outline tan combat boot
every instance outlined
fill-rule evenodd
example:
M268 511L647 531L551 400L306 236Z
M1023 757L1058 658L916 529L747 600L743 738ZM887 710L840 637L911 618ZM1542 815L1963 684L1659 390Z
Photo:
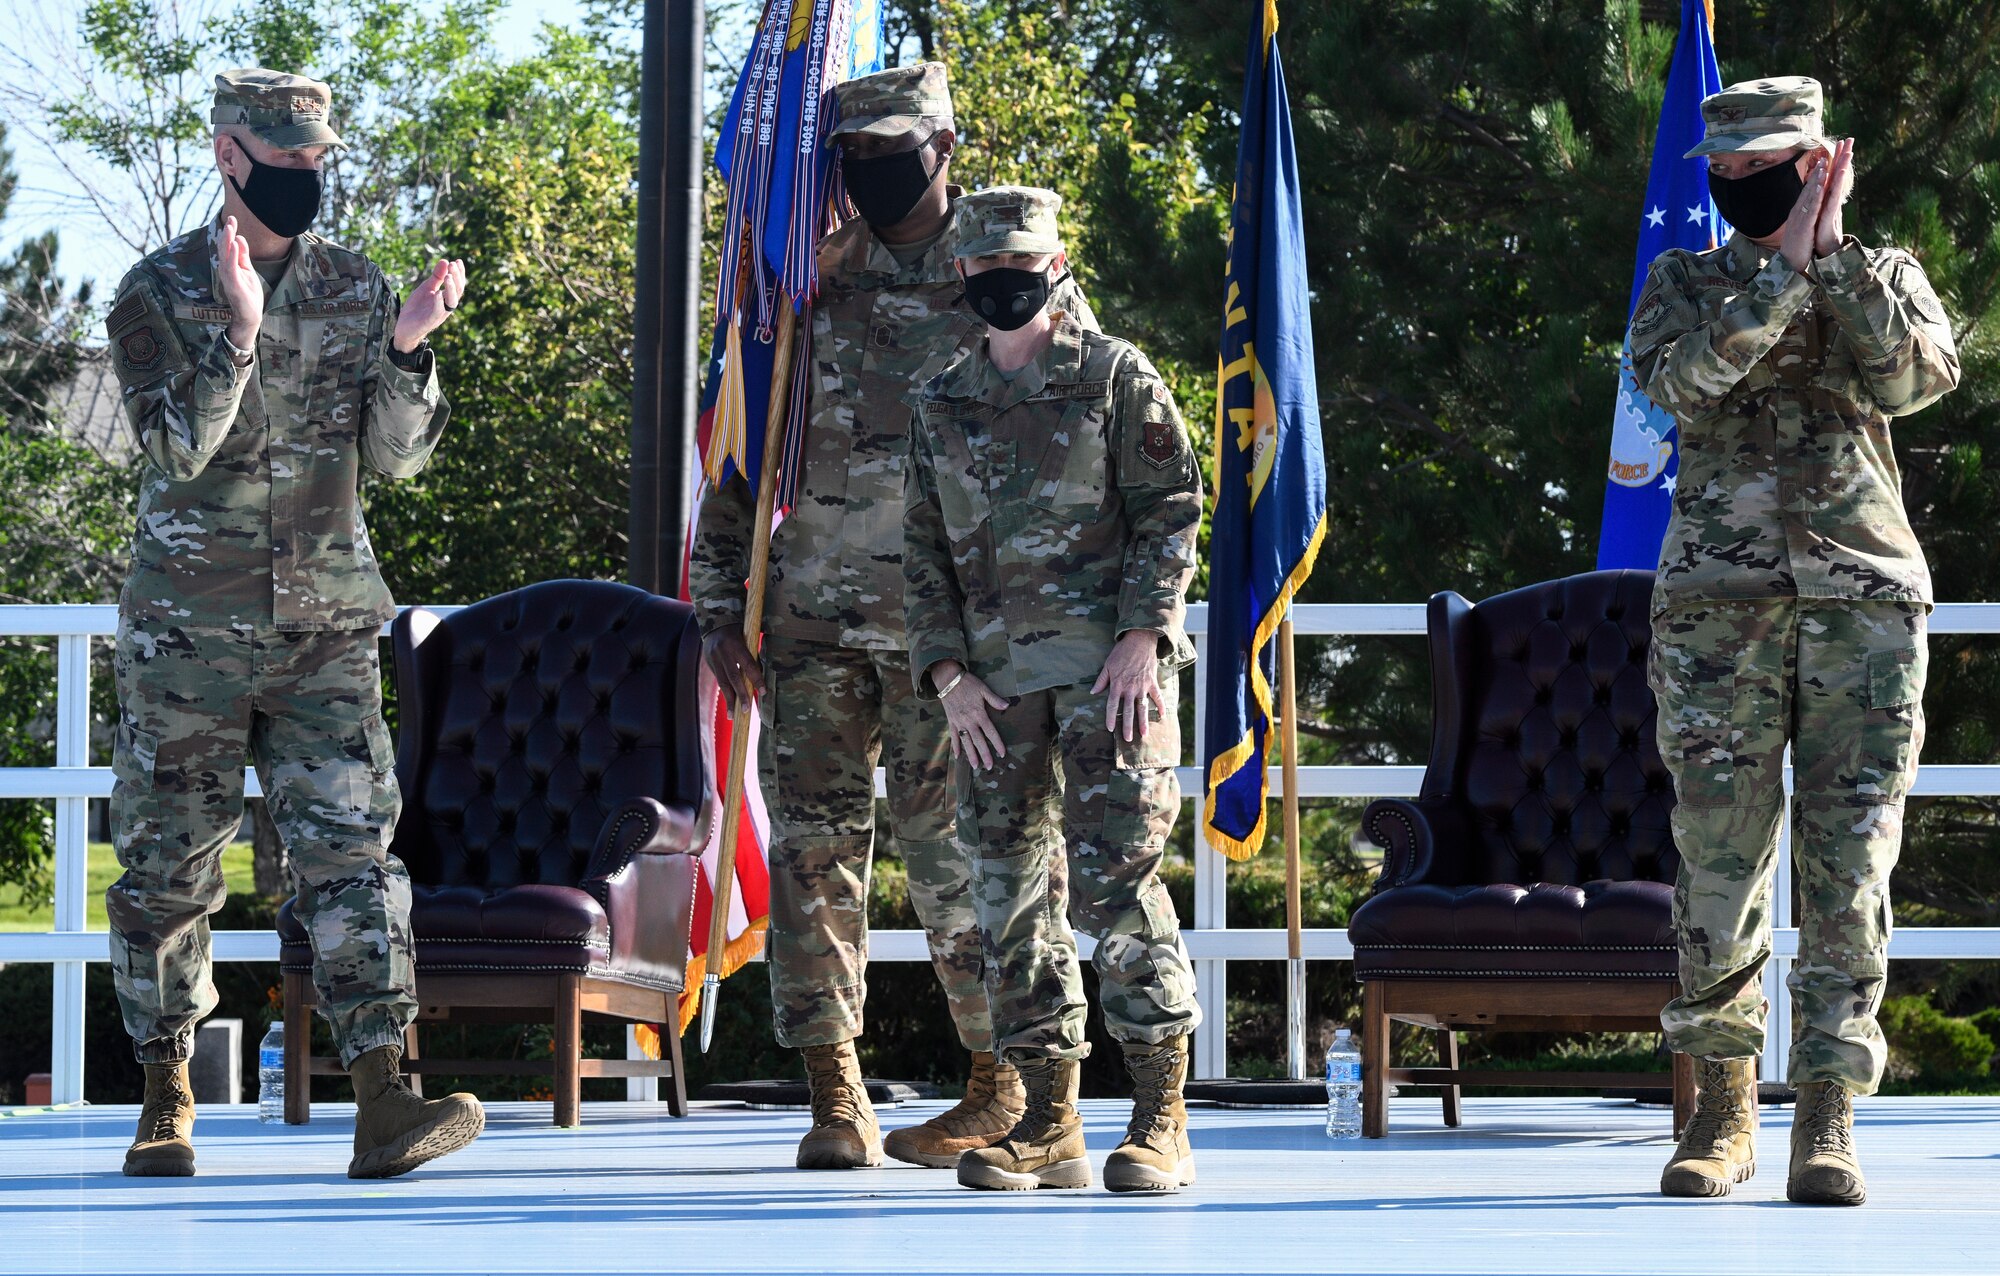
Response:
M193 1176L195 1169L191 1132L196 1117L186 1060L174 1064L144 1064L145 1084L143 1104L134 1141L126 1154L123 1171L126 1176Z
M964 1187L997 1190L1029 1190L1037 1188L1088 1188L1092 1181L1085 1149L1081 1119L1076 1105L1080 1079L1080 1062L1056 1057L1036 1057L1016 1062L1027 1101L1021 1119L1003 1140L989 1147L965 1152L958 1161L957 1180Z
M1786 1197L1794 1203L1860 1205L1866 1200L1866 1186L1854 1146L1852 1096L1838 1081L1807 1082L1797 1087Z
M795 1164L800 1169L848 1169L878 1166L883 1156L879 1127L864 1085L855 1046L852 1040L833 1044L805 1047L803 1051L809 1087L813 1124L798 1146Z
M457 1093L429 1102L412 1093L400 1076L402 1049L388 1044L360 1055L348 1068L357 1102L354 1154L347 1173L350 1178L388 1178L402 1175L431 1160L466 1147L483 1131L485 1116L480 1102L471 1094Z
M1103 1170L1106 1189L1115 1192L1170 1192L1195 1182L1195 1168L1188 1133L1183 1090L1188 1064L1188 1036L1182 1035L1153 1046L1124 1042L1121 1047L1127 1069L1134 1081L1134 1107L1125 1138L1110 1155Z
M1661 1179L1661 1192L1667 1196L1718 1197L1728 1195L1735 1184L1748 1180L1755 1171L1755 1134L1757 1121L1755 1060L1750 1058L1696 1059L1697 1106Z
M1010 1065L998 1063L992 1052L974 1052L965 1096L954 1107L917 1126L893 1131L884 1140L884 1152L900 1161L935 1168L947 1168L957 1165L963 1152L992 1146L1006 1136L1021 1118L1026 1106L1026 1096L1018 1070Z

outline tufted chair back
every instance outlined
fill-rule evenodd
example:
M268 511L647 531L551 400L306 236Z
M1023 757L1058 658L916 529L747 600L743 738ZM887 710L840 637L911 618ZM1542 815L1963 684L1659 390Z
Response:
M699 808L706 786L697 715L675 701L694 685L695 629L690 607L624 584L560 579L515 590L445 616L411 609L394 626L401 736L397 770L406 805L393 845L416 885L494 890L523 885L577 885L585 879L607 816L631 798L654 797L670 807Z
M1671 779L1655 742L1655 702L1646 679L1652 573L1632 571L1592 572L1519 589L1473 605L1455 593L1440 593L1429 604L1434 696L1434 737L1423 793L1424 799L1453 799L1468 818L1467 841L1456 857L1455 884L1542 883L1575 886L1598 880L1672 882L1679 862L1668 821L1674 801Z

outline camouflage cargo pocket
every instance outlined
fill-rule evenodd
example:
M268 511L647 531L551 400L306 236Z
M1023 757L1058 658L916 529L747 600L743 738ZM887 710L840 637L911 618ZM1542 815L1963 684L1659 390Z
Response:
M392 771L396 763L396 752L391 735L381 713L372 713L364 721L363 726L367 741L369 757L375 774L379 778Z
M1900 802L1909 794L1923 733L1922 695L1927 676L1927 647L1920 642L1911 647L1869 653L1866 659L1868 686L1868 709L1859 744L1858 770L1864 775L1872 770L1882 773L1883 798Z
M115 777L120 781L148 790L153 786L158 750L158 737L122 719L116 728L112 764Z
M992 516L990 498L985 488L985 464L975 457L973 443L965 432L966 420L946 421L938 434L934 468L939 508L949 538L955 543L966 541Z
M160 792L155 778L159 744L157 736L121 719L115 730L112 765L115 781L111 807L114 840L119 849L121 863L131 866L131 852L159 846L165 820L172 814L171 795Z
M1018 455L1019 468L1035 467L1035 478L1028 494L1028 503L1066 518L1093 520L1101 514L1107 488L1107 456L1103 442L1103 416L1101 400L1079 399L1065 404L1058 428L1047 439L1038 456Z
M1736 671L1727 659L1690 646L1661 641L1656 633L1648 655L1649 680L1657 699L1657 741L1662 758L1674 778L1678 801L1696 808L1738 805Z
M1163 846L1179 812L1180 792L1176 771L1181 753L1177 700L1177 680L1170 675L1163 682L1164 709L1148 705L1148 730L1144 737L1127 741L1114 732L1113 767L1109 778L1103 839L1110 846Z

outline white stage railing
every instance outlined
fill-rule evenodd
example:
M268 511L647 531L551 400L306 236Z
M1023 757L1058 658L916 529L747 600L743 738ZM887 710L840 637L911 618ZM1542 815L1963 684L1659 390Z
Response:
M54 966L51 1072L53 1102L76 1102L83 1099L84 963L109 959L106 937L85 929L87 880L87 802L111 796L112 770L88 765L90 642L116 632L114 605L0 605L0 637L54 638L59 659L55 767L0 768L0 799L54 800L57 809L54 930L0 934L0 962L48 962ZM1225 858L1205 845L1196 821L1194 917L1184 935L1195 966L1205 1026L1197 1035L1193 1071L1204 1078L1226 1075L1227 966L1231 960L1283 961L1287 955L1284 929L1232 929L1227 923ZM1765 1079L1782 1080L1792 1028L1784 982L1797 949L1790 913L1791 858L1788 836L1782 841L1774 892L1777 935L1764 986L1771 1005ZM1424 604L1334 604L1297 606L1293 627L1300 636L1421 636L1426 632ZM1422 766L1301 766L1300 795L1309 798L1409 797L1418 793ZM1891 939L1891 957L1902 959L2000 959L2000 928L1902 928ZM1919 796L2000 796L2000 765L1926 764L1921 768L1913 793ZM2000 604L1939 604L1930 621L1933 634L2000 634ZM274 931L223 931L213 934L215 960L275 962L278 946ZM919 931L874 931L869 954L876 961L929 961L925 939ZM1303 955L1315 961L1340 961L1353 955L1344 929L1306 929ZM1196 753L1206 713L1202 667L1196 665L1196 728L1189 752ZM1187 626L1206 661L1205 606L1190 606ZM1204 790L1199 767L1180 768L1181 785L1191 801ZM1270 796L1282 796L1282 777L1274 768ZM254 771L246 777L246 793L259 794Z

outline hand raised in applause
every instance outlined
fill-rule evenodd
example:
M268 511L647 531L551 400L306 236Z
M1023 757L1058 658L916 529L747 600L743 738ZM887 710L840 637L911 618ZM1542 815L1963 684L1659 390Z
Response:
M466 285L466 273L462 260L440 259L402 307L391 342L398 352L408 354L416 350L429 334L445 322L462 298Z

